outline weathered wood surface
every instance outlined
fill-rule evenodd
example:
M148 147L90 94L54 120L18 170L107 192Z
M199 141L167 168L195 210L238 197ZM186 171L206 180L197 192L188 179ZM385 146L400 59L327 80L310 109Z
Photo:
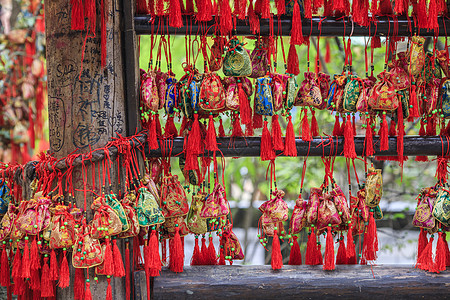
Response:
M335 271L323 271L321 266L304 266L284 266L282 270L273 271L270 266L185 266L184 273L176 274L166 269L162 271L161 276L154 279L153 299L320 299L450 299L450 271L439 274L435 274L416 269L409 265L380 265L376 266L344 265L337 266ZM135 272L136 300L146 300L147 296L144 271Z

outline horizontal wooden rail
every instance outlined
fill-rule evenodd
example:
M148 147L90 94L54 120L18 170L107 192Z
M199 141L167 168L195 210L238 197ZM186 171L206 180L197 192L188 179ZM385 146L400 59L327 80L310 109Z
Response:
M404 156L431 156L446 155L450 154L449 149L449 142L445 137L435 136L429 136L425 137L419 136L404 136ZM330 155L343 156L344 137L332 137L332 143L329 137L324 137L316 137L310 142L305 142L300 139L296 139L296 143L298 156L326 156ZM260 156L260 137L240 137L236 138L217 138L220 151L216 154L226 157L255 157ZM393 156L397 155L397 138L393 137L389 138L389 151L379 151L379 138L374 136L374 144L375 156ZM166 141L163 147L167 151L170 147L172 157L180 155L183 152L184 138L174 138L176 139ZM363 155L365 136L355 136L355 149L358 156ZM148 152L148 156L153 157L159 157L163 154L160 149ZM204 154L212 156L212 151ZM282 155L281 150L277 154Z
M414 22L413 18L397 17L394 21L394 17L381 17L373 18L369 26L365 27L353 23L351 18L347 17L343 18L329 17L313 17L312 19L302 19L302 31L304 36L344 36L371 36L375 35L380 36L390 36L395 34L398 36L410 36L416 33L423 36L434 36L434 30L419 29L414 26ZM152 33L152 25L154 34L162 34L157 30L161 27L164 33L168 33L172 35L185 35L187 31L196 34L203 34L205 30L209 29L208 34L212 34L218 30L213 25L216 23L215 18L200 27L193 16L183 16L183 25L189 24L189 31L186 27L178 28L168 27L166 23L168 18L153 18L148 15L139 15L134 17L136 34L141 35L148 35ZM277 17L275 16L273 33L277 34L281 31L281 35L290 36L291 28L291 17L287 16L282 16L280 20L281 28L279 32ZM232 33L236 35L253 35L250 30L248 20L237 20L236 30ZM438 35L445 36L450 32L450 20L446 20L442 17L438 17L439 28ZM269 19L260 19L260 34L267 37L270 33ZM164 26L159 27L160 21ZM321 29L318 28L321 21Z
M429 298L438 299L447 298L450 280L450 271L439 274L428 273L414 268L410 265L381 265L371 266L349 265L337 265L335 271L323 271L321 266L304 266L284 266L280 271L273 271L270 266L185 266L183 273L176 274L166 269L161 272L161 276L153 279L152 299L332 299L425 299ZM145 271L137 271L135 275L135 300L147 300Z

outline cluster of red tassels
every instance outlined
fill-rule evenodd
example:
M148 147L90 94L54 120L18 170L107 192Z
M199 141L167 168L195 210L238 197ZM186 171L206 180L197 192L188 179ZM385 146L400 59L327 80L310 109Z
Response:
M213 242L212 234L209 237L209 243L206 247L206 240L204 236L201 239L201 248L199 245L199 239L197 235L195 238L195 243L193 255L191 259L191 265L215 265L219 264L217 257L216 251ZM221 259L223 256L221 254Z
M421 228L418 243L418 248L417 259L415 267L424 270L432 272L439 273L446 270L447 267L450 267L450 253L448 244L446 240L446 236L442 229L438 230L436 247L435 248L435 253L433 256L433 248L434 234L431 234L429 239L427 239L427 231Z

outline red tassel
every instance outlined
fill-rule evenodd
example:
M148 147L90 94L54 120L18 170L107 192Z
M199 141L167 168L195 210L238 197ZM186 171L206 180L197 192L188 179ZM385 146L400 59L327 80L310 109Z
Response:
M198 238L196 235L195 240L195 244L193 254L191 260L191 266L194 265L199 265L200 259L200 249L198 243Z
M254 34L260 33L260 21L253 8L253 1L250 1L249 6L248 12L249 20L249 24L251 32Z
M206 144L205 149L209 151L216 151L218 150L216 138L216 134L213 117L211 113L209 116L209 123L207 132L206 137Z
M10 271L8 258L7 253L6 246L4 243L3 246L1 257L0 274L0 285L4 287L9 287L10 285Z
M438 273L446 270L446 255L445 242L443 238L443 234L440 230L437 243L435 261L435 269Z
M201 251L199 257L199 265L207 265L207 257L208 249L206 245L206 240L204 236L203 235L202 240Z
M312 116L311 123L311 132L312 136L319 136L319 132L318 123L315 114L315 110L313 109L311 109Z
M249 100L246 93L245 92L242 87L242 83L238 81L238 86L239 106L241 121L241 123L245 125L251 124L252 120L252 114L250 105Z
M308 236L307 247L305 255L305 264L308 265L315 265L319 264L315 261L315 256L317 249L317 239L314 231L314 227L312 227L311 230L310 234Z
M392 15L393 13L392 5L390 0L380 0L380 4L378 10L378 14L383 15Z
M312 11L311 0L305 0L304 3L304 14L305 18L311 19L312 17Z
M275 153L273 149L272 137L271 136L269 131L267 127L267 121L264 121L264 127L262 132L260 152L260 157L262 161L271 160L275 158Z
M303 111L304 115L302 121L302 133L301 133L303 142L304 141L311 141L312 139L309 123L308 122L307 111L305 108Z
M427 235L426 231L422 228L421 227L418 242L418 250L417 257L418 259L421 255L423 251L427 245L428 242Z
M378 15L378 0L372 0L370 10L373 16ZM373 45L372 48L374 48Z
M54 297L54 292L53 283L50 277L51 276L48 276L50 268L49 269L48 261L48 257L47 257L45 258L44 259L44 263L42 269L41 290L41 297L44 298Z
M13 277L14 281L16 281L16 278L21 278L22 276L22 259L20 251L21 250L17 248L15 254L12 266L12 272L11 276Z
M106 275L111 275L111 277L114 273L114 267L113 256L112 247L110 241L111 240L107 238L106 240L105 238L106 244L104 256L104 262L103 260L104 267L104 271Z
M417 14L418 26L420 28L427 28L428 24L427 15L427 1L425 0L418 0L417 10L418 10Z
M293 14L292 21L291 38L290 43L296 45L301 45L305 43L302 31L302 23L300 11L300 8L297 0L294 0Z
M422 252L420 257L418 257L415 267L423 270L427 270L433 269L433 264L434 266L432 253L433 241L433 236L432 234L428 243Z
M193 0L187 0L186 2L186 6L185 13L188 15L193 15L194 13L194 5Z
M67 259L66 255L66 251L63 251L63 258L61 263L59 275L59 279L58 286L61 288L65 288L69 286L70 284L70 279L69 268Z
M275 150L279 150L283 151L284 149L283 141L282 137L281 128L278 119L278 115L276 114L272 116L272 121L271 132L273 144L273 149Z
M156 134L158 138L158 139L162 137L162 132L159 116L159 114L155 114L155 122Z
M219 137L225 137L225 133L223 125L222 118L219 118L219 124L220 122L219 129Z
M232 19L231 10L230 6L229 1L220 1L220 7L219 11L220 19L220 26L219 28L222 35L226 35L230 34L233 28L233 24Z
M352 116L352 124L353 136L356 136L356 122L355 118L356 120L354 113Z
M116 239L114 239L113 242L113 257L114 277L124 277L125 275L125 271L121 254L119 248L118 248Z
M161 261L159 253L159 245L158 238L156 232L156 230L152 230L152 231L149 242L149 258L149 267L150 275L151 277L155 277L160 276L161 266Z
M345 5L344 0L333 0L332 3L333 10L338 13L342 14L345 10L346 9Z
M197 1L197 6L198 12L196 15L196 17L197 21L202 22L206 22L212 20L212 5L211 0L202 0L200 4L200 1Z
M32 243L30 255L30 269L33 270L37 270L41 268L40 261L39 253L37 243L36 238L34 238Z
M106 293L106 300L112 300L112 290L111 283L111 279L108 275L107 280L107 284L108 282ZM170 1L173 2L178 2L176 1Z
M330 63L331 59L331 52L329 40L327 38L326 43L326 48L325 59L325 63Z
M324 261L323 269L326 270L333 270L335 269L334 250L334 246L333 237L331 231L331 226L328 226L327 229L326 245Z
M410 100L409 100L412 105L412 107L410 107L409 121L413 121L414 119L419 117L418 102L416 90L416 86L417 85L413 84L411 86L411 91Z
M165 131L164 136L167 138L173 138L178 136L178 133L174 123L174 118L173 116L169 116L166 123L164 131Z
M107 52L106 45L106 22L105 17L106 11L104 7L104 0L101 0L101 6L100 10L101 14L101 66L103 70L106 65L106 56Z
M263 116L255 112L253 115L253 128L255 129L262 128L263 126L262 117Z
M26 243L24 249L22 260L22 270L21 277L24 278L31 278L31 264L29 256L29 248L28 243Z
M371 43L371 48L375 49L377 48L381 48L381 40L379 36L374 36L373 38L372 36ZM373 3L376 2L376 1L371 2Z
M54 249L52 249L50 256L50 273L49 273L52 280L57 281L59 278L59 272L58 263Z
M382 117L382 122L380 126L380 151L384 151L389 149L388 130L388 125L386 120L386 116L384 113Z
M296 48L294 44L291 44L289 49L288 56L288 61L286 73L293 74L297 76L300 72L299 67L299 60Z
M270 18L271 14L270 9L270 1L268 0L262 0L261 11L261 18L266 19Z
M404 150L404 138L405 130L404 132L403 114L403 110L402 105L399 105L398 110L397 108L398 126L397 147L397 152L399 160L399 163L402 168L401 173L403 176L403 172L404 154L403 156Z
M243 136L242 128L241 127L239 114L234 114L234 117L232 123L233 123L232 134L231 136L234 137L239 137Z
M137 0L136 3L136 13L139 14L145 14L145 15L149 14L150 10L149 12L147 1L145 0Z
M408 4L403 0L397 0L396 2L395 0L395 5L394 10L397 15L402 15L405 11L405 10L408 6Z
M347 264L347 253L345 245L343 236L341 236L339 240L339 245L337 254L336 259L336 264L338 265Z
M193 122L191 130L189 134L188 143L189 153L196 155L202 154L202 141L201 136L200 127L198 119L198 114L194 112L194 122Z
M425 120L422 118L420 121L421 124L419 132L419 136L424 136L426 135L425 128Z
M347 115L347 120L346 125L344 129L344 155L346 158L350 158L352 159L356 158L355 146L354 142L353 127L350 119L350 115Z
M250 122L250 123L246 125L245 130L245 136L252 136L254 135L254 131L252 122Z
M357 262L355 246L353 238L352 230L353 226L352 224L349 224L349 227L347 235L347 246L346 250L347 250L346 254L347 264L356 264Z
M428 16L427 18L428 22L427 27L430 29L434 29L439 28L438 19L438 6L436 2L438 0L430 0L428 11Z
M150 150L154 150L159 148L158 139L157 140L156 122L155 117L156 119L156 115L153 115L151 118L150 125L150 129L148 133L148 142Z
M236 2L235 0L234 13L238 19L243 20L246 18L247 12L247 0L237 0Z
M339 117L336 113L335 120L335 121L332 133L333 136L340 136L340 128Z
M279 16L284 15L286 11L285 8L285 0L275 0L276 4L277 12L277 16Z
M171 242L170 247L170 254L169 269L174 272L178 273L183 272L183 267L184 255L182 246L181 239L179 232L179 227L176 227L176 230L175 235Z
M85 300L92 300L92 294L90 288L90 282L86 282Z
M224 252L224 248L220 248L220 256L218 265L226 265Z
M183 21L181 15L181 11L180 2L178 1L170 1L169 4L169 26L177 28L179 28L183 26Z
M298 156L297 155L297 150L296 146L294 128L293 129L292 118L290 114L288 117L288 124L286 129L286 133L284 149L284 155L294 157Z
M125 259L125 266L126 270L125 272L126 280L126 300L130 300L131 292L131 285L130 281L131 279L130 277L131 273L130 260L130 255L129 244L130 243L126 242Z
M278 236L277 231L275 228L272 244L271 264L273 270L277 270L282 268L283 265L281 252L280 245L279 237Z
M214 246L213 241L212 235L210 235L209 238L209 243L207 253L207 257L208 265L217 265L217 257Z
M40 291L41 287L41 282L40 273L39 269L34 269L32 270L31 271L31 278L29 281L29 286L32 291Z
M364 235L363 247L363 251L362 255L365 260L368 261L372 261L377 259L377 255L376 252L378 249L378 242L375 221L373 215L373 211L371 208L370 214L369 223L367 227L366 232Z
M78 268L75 269L74 288L73 286L74 292L74 299L77 300L83 300L85 297L85 282L84 269Z
M83 1L81 0L71 0L71 8L72 6L71 13L71 29L74 30L84 30L85 26L84 21L84 16Z
M298 241L297 242L298 237L294 235L293 240L293 245L291 248L290 254L289 265L300 265L302 264L302 260L301 253Z

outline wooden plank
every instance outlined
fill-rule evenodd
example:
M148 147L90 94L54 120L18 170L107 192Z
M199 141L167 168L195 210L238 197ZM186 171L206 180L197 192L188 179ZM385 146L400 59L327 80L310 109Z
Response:
M349 265L338 265L335 271L323 271L321 266L303 266L285 266L279 271L273 271L270 266L185 266L183 273L176 274L164 268L160 277L156 277L154 281L154 299L320 299L425 299L433 297L435 299L445 299L449 298L450 275L449 271L439 274L430 273L416 269L409 265L379 265L371 266ZM144 271L135 272L136 286L140 288L135 293L136 299L146 300L146 288Z

